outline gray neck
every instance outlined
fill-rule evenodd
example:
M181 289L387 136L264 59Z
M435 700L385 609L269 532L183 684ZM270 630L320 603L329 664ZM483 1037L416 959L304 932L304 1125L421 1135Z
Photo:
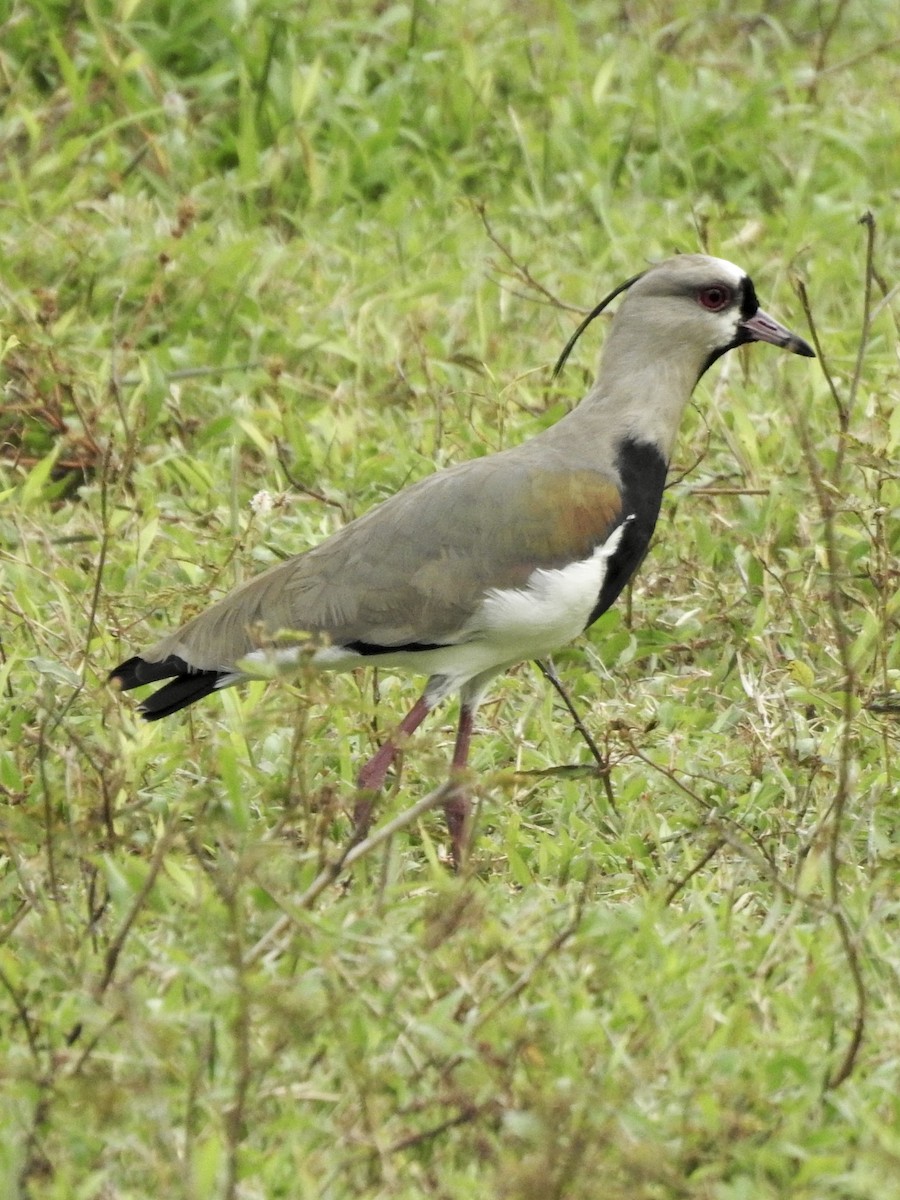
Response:
M574 410L540 437L563 448L568 447L579 460L590 454L592 445L604 445L614 457L616 447L628 439L655 445L666 463L670 460L682 415L703 365L692 355L653 356L609 338L599 374L589 393Z

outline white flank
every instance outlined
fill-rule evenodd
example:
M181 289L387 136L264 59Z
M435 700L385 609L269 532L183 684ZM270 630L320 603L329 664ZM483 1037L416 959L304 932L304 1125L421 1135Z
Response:
M538 569L533 572L526 587L521 589L491 589L474 621L489 642L504 652L503 661L514 661L537 657L557 649L582 633L597 602L607 573L608 562L618 548L626 526L634 518L629 516L589 558L558 569Z

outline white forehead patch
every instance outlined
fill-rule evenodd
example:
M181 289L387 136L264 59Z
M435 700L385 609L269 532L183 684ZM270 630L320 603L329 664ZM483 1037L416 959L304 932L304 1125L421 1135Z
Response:
M745 276L745 272L740 268L728 260L709 256L708 261L711 266L716 268L721 272L723 279L732 283L736 288L740 285Z

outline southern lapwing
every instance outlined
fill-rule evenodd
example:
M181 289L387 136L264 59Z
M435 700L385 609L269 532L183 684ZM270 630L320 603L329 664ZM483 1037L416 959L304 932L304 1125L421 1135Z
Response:
M345 671L362 665L411 670L429 677L419 700L358 775L357 834L365 831L373 801L402 745L434 707L452 692L460 693L460 715L444 807L457 865L467 846L470 803L464 781L476 710L492 677L519 661L545 656L583 632L614 602L644 557L660 508L668 466L682 412L699 378L721 355L742 344L761 340L811 358L811 347L760 309L751 279L728 260L685 254L653 266L615 291L626 293L608 332L597 380L581 403L558 423L518 446L432 474L369 511L314 548L280 563L239 587L145 652L120 664L109 677L123 689L169 680L139 706L147 721L166 717L215 691L252 677L312 667ZM563 355L562 362L578 335L612 296L582 323Z

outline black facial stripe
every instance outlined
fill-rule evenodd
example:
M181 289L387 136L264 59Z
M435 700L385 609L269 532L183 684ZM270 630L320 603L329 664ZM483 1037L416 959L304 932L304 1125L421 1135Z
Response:
M749 277L744 276L741 282L740 289L740 311L742 319L746 320L754 315L759 310L759 305L754 286Z
M710 367L720 358L729 351L754 340L742 326L738 326L733 339L727 344L712 351L703 364L697 378L698 382Z

